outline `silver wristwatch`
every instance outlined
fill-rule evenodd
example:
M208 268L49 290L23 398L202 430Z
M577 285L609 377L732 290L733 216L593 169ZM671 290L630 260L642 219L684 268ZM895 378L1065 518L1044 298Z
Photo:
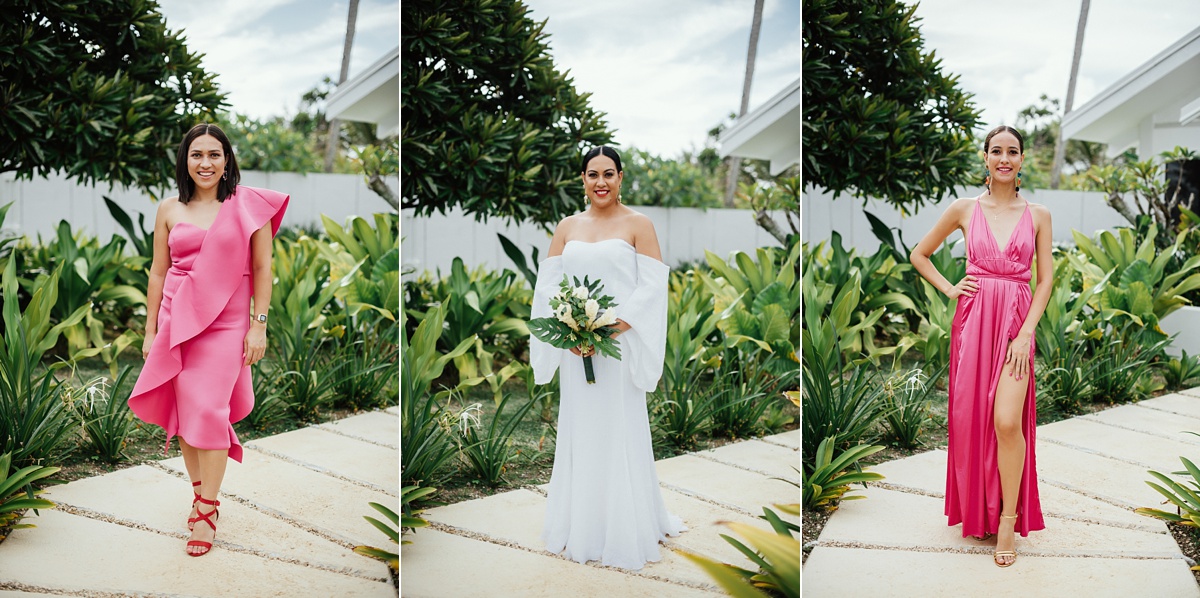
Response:
M266 314L259 314L253 319L259 322L265 324L267 323L267 319L268 319Z

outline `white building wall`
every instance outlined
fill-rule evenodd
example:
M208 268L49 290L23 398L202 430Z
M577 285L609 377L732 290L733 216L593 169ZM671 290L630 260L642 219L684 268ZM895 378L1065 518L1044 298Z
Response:
M863 200L844 194L836 199L827 190L810 191L802 195L802 238L811 245L830 239L832 230L842 235L842 244L846 249L855 248L861 254L873 254L880 245L863 211L868 211L891 227L899 227L904 241L911 249L931 229L944 210L955 197L977 197L985 188L961 188L957 193L937 204L928 204L912 215L904 216L895 208L885 202L872 199L867 200L865 208ZM1072 228L1091 236L1097 231L1128 225L1127 221L1105 203L1103 193L1062 190L1023 190L1022 194L1031 202L1046 205L1052 214L1055 243L1073 244ZM955 233L950 240L961 239L961 233Z
M424 271L448 273L453 257L461 257L468 269L483 265L490 269L501 268L516 269L500 244L497 233L505 234L529 258L532 246L539 249L539 260L544 259L548 251L552 232L531 224L510 225L494 218L482 224L458 210L426 217L415 217L411 209L403 210L400 225L402 270L413 269L413 275L418 275ZM704 260L706 249L724 257L736 249L752 254L757 247L780 245L778 241L755 223L750 210L677 208L634 206L636 210L645 214L654 222L664 262L673 267L684 261ZM782 211L771 215L785 233L790 230Z
M97 237L106 242L113 234L124 234L110 214L103 200L106 195L129 213L136 227L138 213L146 214L146 229L152 228L157 203L140 190L120 187L84 186L60 176L19 181L10 173L0 176L0 206L13 202L3 226L5 233L25 234L34 240L39 234L45 239L55 235L59 222L64 219L70 221L74 231ZM291 199L283 225L321 224L320 215L324 214L340 223L352 215L367 217L377 212L392 210L384 200L369 189L361 175L313 173L308 174L243 171L241 183L249 186L268 188L291 194ZM399 190L398 177L393 177L389 182L393 189ZM173 195L175 190L160 193L160 197Z

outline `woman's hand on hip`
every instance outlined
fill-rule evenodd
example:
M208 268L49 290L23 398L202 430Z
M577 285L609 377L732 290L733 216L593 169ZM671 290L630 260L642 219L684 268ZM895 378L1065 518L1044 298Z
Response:
M1018 381L1031 374L1029 367L1031 347L1031 336L1022 332L1015 338L1010 341L1007 350L1005 365L1009 366L1009 374Z
M950 299L957 299L961 296L973 297L979 288L976 277L971 275L965 275L960 281L949 290L946 294Z
M245 366L250 366L262 359L265 354L266 344L266 324L252 323L245 337L243 345L243 357Z

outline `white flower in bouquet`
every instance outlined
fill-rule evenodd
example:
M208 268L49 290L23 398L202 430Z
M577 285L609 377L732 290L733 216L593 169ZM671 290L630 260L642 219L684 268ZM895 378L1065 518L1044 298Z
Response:
M589 298L585 303L585 312L587 316L587 320L586 324L589 330L595 329L596 316L599 310L599 303L594 299Z
M569 306L564 305L556 316L559 321L565 324L574 331L578 331L579 327L577 323L570 312Z
M574 288L573 291L573 296L578 299L585 300L589 298L589 292L587 287L581 285Z
M616 323L617 317L616 311L613 309L608 309L603 312L593 325L593 329L612 325Z

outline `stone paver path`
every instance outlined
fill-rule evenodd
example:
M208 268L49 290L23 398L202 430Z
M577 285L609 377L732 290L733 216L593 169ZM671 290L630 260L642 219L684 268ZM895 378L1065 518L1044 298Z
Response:
M396 546L362 517L384 518L367 504L374 501L399 511L398 410L394 408L246 442L243 464L230 463L223 485L217 539L212 552L196 559L185 554L186 518L192 497L180 456L50 488L45 496L60 506L23 520L38 527L14 531L0 546L0 596L66 595L107 597L134 595L219 597L396 596L384 563L351 552L354 545Z
M871 467L887 479L857 492L867 499L845 502L829 519L803 569L803 590L805 597L888 596L953 597L983 595L1044 596L1111 596L1200 597L1200 591L1181 552L1163 522L1132 512L1139 507L1162 507L1163 497L1146 484L1149 469L1165 473L1183 469L1179 457L1200 458L1200 437L1182 433L1200 430L1200 389L1193 389L1038 427L1037 437L1037 470L1046 529L1017 540L1018 561L1006 570L992 564L995 539L982 542L961 537L961 527L948 527L942 510L947 453L939 449Z
M545 487L517 490L429 510L424 516L432 525L406 537L414 542L401 549L401 593L405 598L534 597L711 597L724 595L705 573L674 551L684 550L753 569L749 561L718 534L735 535L717 521L739 521L770 529L769 523L757 518L765 505L799 502L799 489L772 476L798 481L800 434L799 430L658 461L656 466L666 507L684 520L689 530L664 542L663 559L635 571L605 567L594 561L583 565L545 551L540 541L545 507Z

